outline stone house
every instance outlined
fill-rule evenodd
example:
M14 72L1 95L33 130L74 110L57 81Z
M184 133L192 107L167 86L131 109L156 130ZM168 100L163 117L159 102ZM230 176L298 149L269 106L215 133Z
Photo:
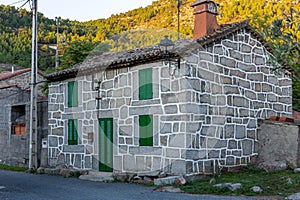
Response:
M30 92L31 70L32 69L28 68L10 72L4 72L0 74L0 163L15 166L28 167L29 150L30 104ZM42 162L41 153L41 148L42 138L46 138L48 134L47 126L48 122L47 113L47 98L39 95L38 102L38 114L39 118L38 123L38 141L39 146L37 152L39 164ZM43 73L39 72L38 81L44 80Z
M175 49L170 52L172 57L180 60L180 68L163 61L163 57L157 45L113 53L113 52L94 57L74 67L45 76L50 81L49 88L49 164L53 166L66 165L78 169L106 171L117 173L124 172L134 173L141 172L162 172L170 174L215 173L223 167L233 167L250 164L252 158L257 156L257 119L266 119L272 116L292 116L292 102L291 79L289 75L293 70L286 65L282 65L280 70L272 58L272 49L266 45L262 37L250 27L246 21L219 26L216 19L216 4L211 0L198 0L193 6L195 10L195 26L193 39L175 41Z

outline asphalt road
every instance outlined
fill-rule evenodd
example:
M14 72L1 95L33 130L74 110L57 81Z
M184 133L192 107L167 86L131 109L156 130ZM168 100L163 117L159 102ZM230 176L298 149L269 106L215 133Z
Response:
M154 187L133 184L119 183L108 183L84 181L76 178L64 178L60 176L40 175L28 174L20 172L13 172L0 170L0 200L66 200L70 199L75 200L144 200L152 199L167 200L212 200L249 200L254 198L236 197L229 197L205 195L197 195L172 193L158 192L153 192Z

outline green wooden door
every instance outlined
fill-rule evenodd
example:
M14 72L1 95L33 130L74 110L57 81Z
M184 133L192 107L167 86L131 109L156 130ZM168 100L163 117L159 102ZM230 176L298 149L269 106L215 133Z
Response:
M111 118L105 118L103 119L99 119L99 171L110 172L114 171L113 170L113 119Z

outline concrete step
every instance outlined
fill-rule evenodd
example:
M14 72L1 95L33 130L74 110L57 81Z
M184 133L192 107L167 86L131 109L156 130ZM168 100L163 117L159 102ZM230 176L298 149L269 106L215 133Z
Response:
M90 171L89 170L88 175L81 175L79 178L79 179L84 180L92 181L97 182L110 182L114 181L113 175L112 173L102 172L94 171Z

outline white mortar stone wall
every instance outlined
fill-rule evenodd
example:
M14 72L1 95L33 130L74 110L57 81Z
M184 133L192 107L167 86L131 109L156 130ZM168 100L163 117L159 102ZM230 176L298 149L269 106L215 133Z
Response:
M263 46L246 31L242 31L235 35L209 46L195 50L193 54L183 59L181 69L176 71L175 77L170 78L168 67L159 62L145 65L102 72L92 75L79 75L76 79L79 83L79 108L66 108L66 100L67 82L51 83L49 94L49 160L51 165L70 165L76 168L85 169L98 169L98 118L114 118L114 172L138 172L161 171L174 174L205 173L214 173L224 166L230 167L248 164L253 156L257 155L257 118L266 118L273 115L284 116L291 116L292 107L291 102L291 79L283 75L276 75L269 61L270 57ZM138 115L153 115L154 123L154 140L153 147L139 147ZM138 101L138 70L149 67L153 68L153 99ZM75 146L67 146L66 129L68 119L78 119L79 145ZM92 90L92 81L95 77L102 81L101 88L101 99L98 112L97 91ZM93 140L89 139L89 134L94 134Z

